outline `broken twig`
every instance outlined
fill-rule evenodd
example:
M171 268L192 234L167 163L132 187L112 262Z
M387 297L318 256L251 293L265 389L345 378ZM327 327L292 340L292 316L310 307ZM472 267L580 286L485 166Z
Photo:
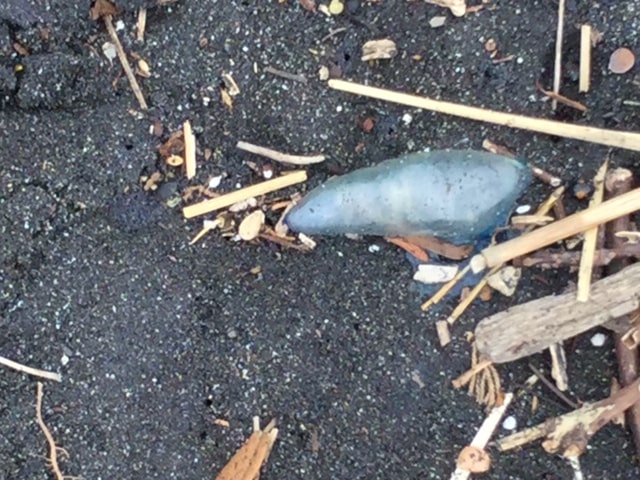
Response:
M640 151L640 133L605 129L519 115L437 100L360 84L337 79L329 79L328 86L337 90L437 112L490 123L533 131L541 133L586 141L616 147Z
M326 159L324 155L303 156L286 154L281 152L264 147L259 146L243 141L239 141L236 146L239 149L252 153L264 156L278 162L287 164L298 165L306 165L320 163Z
M7 358L0 356L0 364L4 365L15 370L19 371L35 376L56 381L61 382L61 375L57 373L42 370L30 367L11 360Z
M183 208L183 215L187 218L191 218L211 212L234 204L252 197L256 197L262 195L305 181L307 177L306 171L300 170L298 171L293 171L285 175L253 185L192 205Z

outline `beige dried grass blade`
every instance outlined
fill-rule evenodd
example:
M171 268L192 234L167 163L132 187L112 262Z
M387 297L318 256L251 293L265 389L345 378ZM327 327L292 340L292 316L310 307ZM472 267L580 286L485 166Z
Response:
M278 431L275 427L275 420L273 420L262 430L255 427L256 420L254 418L254 431L244 444L235 453L215 478L215 480L254 480L258 478L261 467L268 457L277 437Z
M588 301L596 247L598 230L598 226L587 230L584 234L582 252L578 275L577 290L577 300L583 302ZM592 208L601 204L604 196L604 181L608 166L608 158L599 169L594 179L594 192L589 205Z
M191 125L188 120L183 123L183 131L185 154L185 161L186 175L188 179L192 179L196 173L196 154L195 137L192 131Z
M590 87L591 67L591 48L592 44L591 39L591 26L586 24L581 26L580 56L579 77L579 92L581 93L588 92Z
M464 105L383 89L337 79L328 80L329 87L342 91L418 108L480 121L552 135L638 151L640 151L640 133L605 129L525 116Z
M307 173L303 170L298 170L276 178L247 187L192 205L183 208L183 215L187 218L191 218L224 208L249 198L259 196L299 183L304 182L307 178Z

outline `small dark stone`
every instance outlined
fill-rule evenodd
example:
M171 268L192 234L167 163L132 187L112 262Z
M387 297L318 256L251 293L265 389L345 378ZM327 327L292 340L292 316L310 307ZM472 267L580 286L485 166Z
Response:
M574 185L573 190L574 195L576 199L581 200L588 198L591 194L592 190L592 186L589 184L583 182L585 181L579 181Z
M161 184L156 192L157 195L160 200L165 200L172 196L177 191L178 185L178 181L172 181Z

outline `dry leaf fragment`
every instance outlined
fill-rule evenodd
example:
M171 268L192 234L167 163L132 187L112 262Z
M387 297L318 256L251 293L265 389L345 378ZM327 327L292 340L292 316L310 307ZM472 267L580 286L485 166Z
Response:
M224 105L230 110L232 109L233 105L233 100L226 88L220 87L220 93L221 99Z
M458 467L473 473L481 473L489 470L491 462L490 458L486 451L469 445L463 448L458 457L456 463Z
M241 239L245 241L249 241L254 239L258 236L263 225L265 220L265 213L261 210L256 210L245 217L239 226L238 234Z
M111 2L107 0L95 0L89 10L89 15L92 20L97 20L102 17L108 15L114 15L118 13L117 7Z
M315 12L316 10L316 4L315 0L299 0L300 5L306 10L311 12Z
M397 50L395 42L390 39L381 39L377 40L372 40L365 43L362 48L362 61L366 61L380 59L390 59L397 55Z
M239 94L240 90L237 84L233 78L230 73L223 73L222 76L223 83L224 83L229 95L233 97Z

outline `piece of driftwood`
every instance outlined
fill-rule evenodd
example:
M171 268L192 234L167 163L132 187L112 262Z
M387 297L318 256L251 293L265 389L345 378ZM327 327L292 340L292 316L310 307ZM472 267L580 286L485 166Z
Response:
M640 376L640 353L636 345L629 349L625 341L628 333L616 332L614 334L616 355L618 364L619 381L622 386L630 385ZM609 172L605 179L605 188L607 195L614 197L629 191L633 184L633 174L629 169L618 168ZM607 246L614 248L621 248L626 245L625 240L615 234L616 232L629 230L630 224L630 216L623 216L607 225L605 241ZM640 456L640 401L636 401L626 412L626 423L631 431L633 437L637 455ZM630 262L630 258L621 258L611 263L607 270L607 274L612 274L627 266Z
M585 449L592 436L603 426L623 412L640 399L640 378L636 381L607 398L595 403L587 404L578 409L556 418L552 418L540 424L497 440L496 445L500 450L504 451L518 447L541 438L546 437L542 444L543 448L550 453L560 452L564 457L572 457L580 455Z
M585 302L578 302L574 292L548 296L519 305L485 318L476 327L475 336L480 356L497 364L516 360L540 352L555 343L575 336L592 328L631 313L640 306L640 263L628 267L615 274L593 283L589 300Z

